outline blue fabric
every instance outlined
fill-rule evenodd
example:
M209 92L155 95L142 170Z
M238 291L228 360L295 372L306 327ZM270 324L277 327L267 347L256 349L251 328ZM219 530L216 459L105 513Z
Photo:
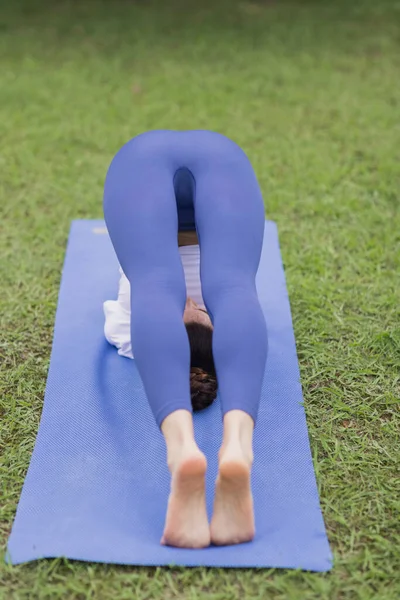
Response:
M53 347L41 423L8 545L9 560L15 564L43 557L65 556L72 559L142 565L170 565L240 567L284 567L323 571L331 567L331 556L321 512L309 445L290 310L275 223L266 222L263 249L256 281L259 298L269 327L269 352L254 440L255 459L252 476L256 527L256 535L252 543L194 550L161 546L159 542L164 526L170 479L166 464L165 443L153 417L134 361L121 357L104 339L102 302L116 295L118 281L117 260L102 221L75 221L72 226L63 273L56 317ZM210 518L217 470L217 457L222 431L219 398L211 407L194 415L195 433L199 446L207 456L207 509Z
M213 323L213 354L223 415L231 409L242 409L256 421L267 354L267 335L265 319L257 296L255 280L263 243L265 212L261 191L249 160L239 146L221 134L209 131L180 131L156 130L139 135L124 145L113 159L107 174L104 190L104 214L110 237L122 268L131 284L131 342L137 366L158 427L171 412L180 409L192 410L190 394L190 345L182 317L186 301L185 279L177 243L179 226L189 226L186 212L192 205L200 248L200 273L203 300Z

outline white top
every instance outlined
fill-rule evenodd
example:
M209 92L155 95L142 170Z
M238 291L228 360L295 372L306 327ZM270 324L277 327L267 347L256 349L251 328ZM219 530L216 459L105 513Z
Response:
M129 358L133 358L131 342L130 323L130 284L121 267L119 269L121 274L117 300L109 300L104 302L103 307L105 318L104 333L108 342L118 348L118 354ZM200 249L198 245L179 246L179 251L185 276L187 296L192 298L201 308L205 309L201 288L200 273Z

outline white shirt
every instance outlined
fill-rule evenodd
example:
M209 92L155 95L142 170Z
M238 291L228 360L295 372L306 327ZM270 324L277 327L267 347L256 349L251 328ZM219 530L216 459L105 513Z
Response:
M133 359L133 355L131 343L130 320L131 311L130 306L130 283L120 267L119 270L121 275L119 283L118 299L105 301L103 307L105 318L104 333L108 342L118 348L118 354ZM179 246L179 251L185 276L187 296L192 298L201 308L205 309L201 288L200 271L200 249L198 245Z

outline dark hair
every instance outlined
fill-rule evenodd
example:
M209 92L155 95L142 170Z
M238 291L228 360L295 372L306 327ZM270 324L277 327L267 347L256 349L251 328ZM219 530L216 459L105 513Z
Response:
M197 322L185 323L190 345L191 353L190 388L193 411L198 411L207 408L213 402L217 395L217 381L212 349L212 340L213 330L205 325Z

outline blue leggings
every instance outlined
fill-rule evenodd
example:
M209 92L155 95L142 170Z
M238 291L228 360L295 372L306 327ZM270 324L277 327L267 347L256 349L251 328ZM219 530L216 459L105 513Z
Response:
M149 402L158 426L172 412L182 408L192 412L190 393L190 347L183 319L186 300L186 285L177 242L178 231L196 230L200 248L200 275L204 302L213 324L213 352L223 415L233 409L242 409L256 421L267 354L267 333L265 320L257 295L255 280L262 249L265 218L262 195L252 167L244 152L232 141L220 134L204 130L182 131L159 130L147 132L132 139L121 148L112 161L106 177L104 193L104 215L111 240L122 268L131 284L131 339L136 363Z

